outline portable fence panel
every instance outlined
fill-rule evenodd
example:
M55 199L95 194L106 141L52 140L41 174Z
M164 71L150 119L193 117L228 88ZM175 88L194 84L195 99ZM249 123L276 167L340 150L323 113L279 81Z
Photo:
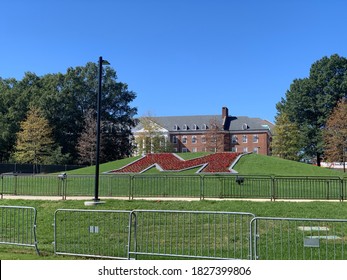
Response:
M83 256L99 258L124 259L128 258L128 252L129 234L130 230L129 226L130 218L129 216L131 212L127 211L97 210L58 209L55 213L54 220L54 254Z
M327 200L332 199L341 200L341 185L340 178L336 177L275 177L274 182L275 185L273 197L281 199L318 199Z
M327 219L282 218L276 218L256 217L251 222L251 226L253 234L253 251L252 253L253 259L270 260L347 260L347 220Z
M134 241L131 245L129 251L129 256L135 256L135 258L154 255L172 258L183 257L181 258L212 259L250 259L250 221L255 215L248 213L214 212L189 211L151 210L137 210L133 212L132 218L136 220L134 232Z
M34 247L37 253L39 253L37 242L36 231L36 209L32 207L12 206L0 206L0 221L1 225L0 230L0 243L3 244L13 245Z
M203 176L203 197L218 198L271 198L271 186L272 182L271 177L239 176L230 175L226 176Z
M154 175L156 176L146 175L141 175L132 177L132 197L200 197L200 176L183 176L171 175L162 176Z

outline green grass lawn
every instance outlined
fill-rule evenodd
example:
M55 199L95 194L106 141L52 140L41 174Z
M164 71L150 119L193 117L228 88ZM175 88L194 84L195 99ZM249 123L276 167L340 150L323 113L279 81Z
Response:
M337 202L266 202L219 200L210 201L206 200L186 202L182 201L162 201L160 197L155 200L150 201L144 200L118 200L108 199L104 205L97 208L100 209L125 210L143 209L180 210L251 212L257 216L268 217L313 218L327 218L342 219L347 217L347 209L345 203ZM92 209L83 205L84 201L69 200L65 201L17 200L3 199L0 204L6 206L29 206L37 208L37 237L39 242L38 246L41 252L41 256L37 256L34 249L0 244L0 259L51 259L55 260L62 259L82 259L82 257L64 256L55 256L52 243L54 239L53 226L54 212L58 209ZM277 158L253 154L249 154L241 158L234 168L242 175L269 176L326 176L341 177L347 175L341 172ZM136 157L103 164L99 167L101 172L120 168L140 157ZM89 167L68 172L72 175L93 175L96 167ZM91 198L93 193L92 178L81 177L81 180L89 180L78 182L78 184L90 188ZM218 189L230 188L221 175ZM203 155L198 153L179 154L186 159ZM185 175L195 174L196 169L175 173L178 175ZM59 186L59 182L54 176L55 180L49 181L55 190ZM244 192L247 188L246 181L244 186L235 186L234 182L230 189L242 188ZM176 184L181 186L186 180L183 176L181 179L177 177ZM31 185L24 179L22 188L26 188ZM154 176L159 172L151 169L148 174ZM42 177L42 185L48 184ZM70 181L69 188L73 187Z
M309 218L338 218L342 219L347 217L347 209L345 203L333 202L264 202L219 200L215 201L193 201L189 202L179 201L163 201L157 200L153 201L135 200L131 201L123 200L106 200L106 203L96 208L97 209L126 210L143 209L182 210L219 211L242 212L250 212L258 216L271 217L287 217L298 218L302 217ZM58 209L95 209L88 207L84 206L84 201L75 201L71 200L65 201L22 200L11 200L3 199L0 204L5 205L28 206L37 208L37 230L38 246L42 256L37 256L34 249L30 248L12 246L0 244L0 259L57 259L84 259L80 257L66 256L54 256L52 243L54 239L52 223L53 225L54 212Z
M324 168L304 163L282 159L277 157L268 156L253 154L249 154L241 158L234 168L237 171L241 174L248 175L261 175L284 176L347 176L347 175L340 171Z

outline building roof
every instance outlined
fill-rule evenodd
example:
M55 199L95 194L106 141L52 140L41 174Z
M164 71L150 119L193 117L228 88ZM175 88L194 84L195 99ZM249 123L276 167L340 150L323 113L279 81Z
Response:
M172 132L177 131L185 131L189 132L205 130L209 128L211 121L217 121L221 126L224 124L224 120L221 115L195 115L191 116L174 116L152 117L151 118L154 122L168 131ZM225 121L225 130L230 131L272 131L274 124L266 120L244 116L228 116ZM138 131L143 128L140 122L135 128L134 131Z

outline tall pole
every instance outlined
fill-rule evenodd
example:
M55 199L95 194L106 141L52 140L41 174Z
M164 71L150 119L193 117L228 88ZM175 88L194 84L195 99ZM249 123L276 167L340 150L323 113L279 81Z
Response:
M99 69L98 80L98 85L97 106L97 115L96 136L96 145L95 176L95 193L94 200L95 202L99 201L99 195L98 197L99 189L99 167L100 147L100 133L101 113L101 106L102 86L102 70L103 60L101 56L100 55L98 64Z

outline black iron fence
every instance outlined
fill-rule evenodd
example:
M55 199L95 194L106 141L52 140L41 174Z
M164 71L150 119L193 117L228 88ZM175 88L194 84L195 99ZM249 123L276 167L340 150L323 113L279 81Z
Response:
M84 167L87 167L84 165L57 165L29 164L7 163L0 163L0 174L3 173L8 173L29 174L34 174L51 173L67 171Z
M202 200L206 198L246 198L275 200L282 199L338 200L343 202L347 198L347 178L333 177L315 177L311 176L303 177L257 176L225 175L188 175L184 176L170 175L139 175L101 175L99 182L99 197L125 197L130 199L139 198L197 198ZM7 175L2 174L0 180L1 198L5 195L60 196L64 199L68 196L94 196L94 175L70 175L66 176L54 175L35 175L27 176L15 174Z

